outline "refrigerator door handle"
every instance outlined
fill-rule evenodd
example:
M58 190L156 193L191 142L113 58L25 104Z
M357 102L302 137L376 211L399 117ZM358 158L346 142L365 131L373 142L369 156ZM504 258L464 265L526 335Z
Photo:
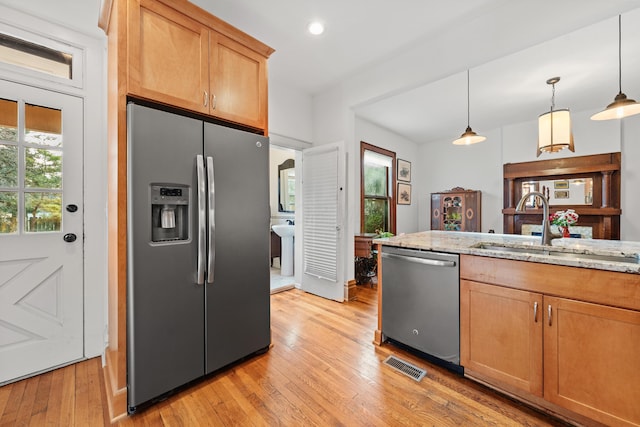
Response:
M207 174L208 196L208 224L209 228L208 239L207 278L207 283L213 283L214 279L215 253L215 191L214 168L214 164L213 157L209 156L207 158Z
M197 268L197 276L196 280L198 285L203 285L205 280L205 263L206 241L206 191L205 174L204 159L202 155L197 155L196 159L197 175L198 225L197 223L198 231Z

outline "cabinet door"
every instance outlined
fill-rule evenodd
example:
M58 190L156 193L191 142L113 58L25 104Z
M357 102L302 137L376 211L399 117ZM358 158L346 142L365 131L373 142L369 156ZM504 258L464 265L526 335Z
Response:
M544 360L545 378L544 391L545 399L608 425L640 425L640 372L637 368L640 357L640 312L545 296ZM551 319L547 316L551 306Z
M540 294L483 284L461 279L460 305L461 339L461 363L469 374L478 373L486 382L498 382L494 385L505 384L538 396L542 396L542 333L543 320L541 314L542 298Z
M211 32L210 77L210 84L212 95L210 114L228 120L261 129L266 129L267 121L267 80L266 59L261 55L220 34Z
M443 230L442 217L441 194L437 193L431 193L431 230Z
M140 97L208 114L209 68L208 62L209 40L209 32L208 28L168 7L150 0L130 1L129 2L129 75L129 92Z
M481 232L481 220L480 191L474 191L472 192L467 192L465 195L464 210L464 214L465 226L464 231L475 232Z

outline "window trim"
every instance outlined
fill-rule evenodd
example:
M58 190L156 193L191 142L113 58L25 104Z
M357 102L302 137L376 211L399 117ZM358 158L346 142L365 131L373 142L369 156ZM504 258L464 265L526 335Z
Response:
M387 198L389 202L389 232L396 234L396 188L397 184L396 171L397 164L395 152L361 141L360 144L360 232L364 233L365 222L364 219L364 204L365 199L364 188L364 157L365 151L371 151L391 158L391 182L388 189L388 194L391 194Z
M68 87L72 87L82 89L84 86L84 50L74 45L45 36L20 28L13 26L5 22L0 21L0 32L9 36L16 38L54 50L72 55L71 73L72 77L69 79L56 76L28 68L0 61L0 69L23 76Z

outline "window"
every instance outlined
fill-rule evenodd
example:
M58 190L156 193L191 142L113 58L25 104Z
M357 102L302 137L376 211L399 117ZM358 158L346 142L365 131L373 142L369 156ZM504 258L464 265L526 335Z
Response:
M394 190L395 186L395 172L396 156L394 152L363 142L361 144L361 233L369 233L390 232L395 234L396 226L396 211Z
M16 76L19 80L29 79L35 79L41 82L51 83L79 88L83 88L83 69L84 55L82 49L54 39L33 33L25 29L17 28L0 21L0 69L8 76Z
M0 61L18 66L27 68L54 76L66 79L72 79L72 55L68 53L62 52L5 34L0 34Z

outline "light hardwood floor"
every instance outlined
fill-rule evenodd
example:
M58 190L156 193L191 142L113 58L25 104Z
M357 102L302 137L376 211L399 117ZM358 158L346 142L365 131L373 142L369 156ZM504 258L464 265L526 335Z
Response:
M277 425L293 426L312 425L326 426L347 425L376 426L415 425L426 426L534 426L565 425L559 421L532 410L479 385L426 362L391 345L376 346L372 344L377 312L375 290L358 286L358 300L342 304L322 299L296 289L272 295L272 324L273 346L268 352L204 380L133 416L120 421L120 426L170 426ZM96 358L0 388L0 426L26 425L77 426L93 426L108 425L100 361ZM428 370L427 375L420 383L398 373L381 363L391 353Z

